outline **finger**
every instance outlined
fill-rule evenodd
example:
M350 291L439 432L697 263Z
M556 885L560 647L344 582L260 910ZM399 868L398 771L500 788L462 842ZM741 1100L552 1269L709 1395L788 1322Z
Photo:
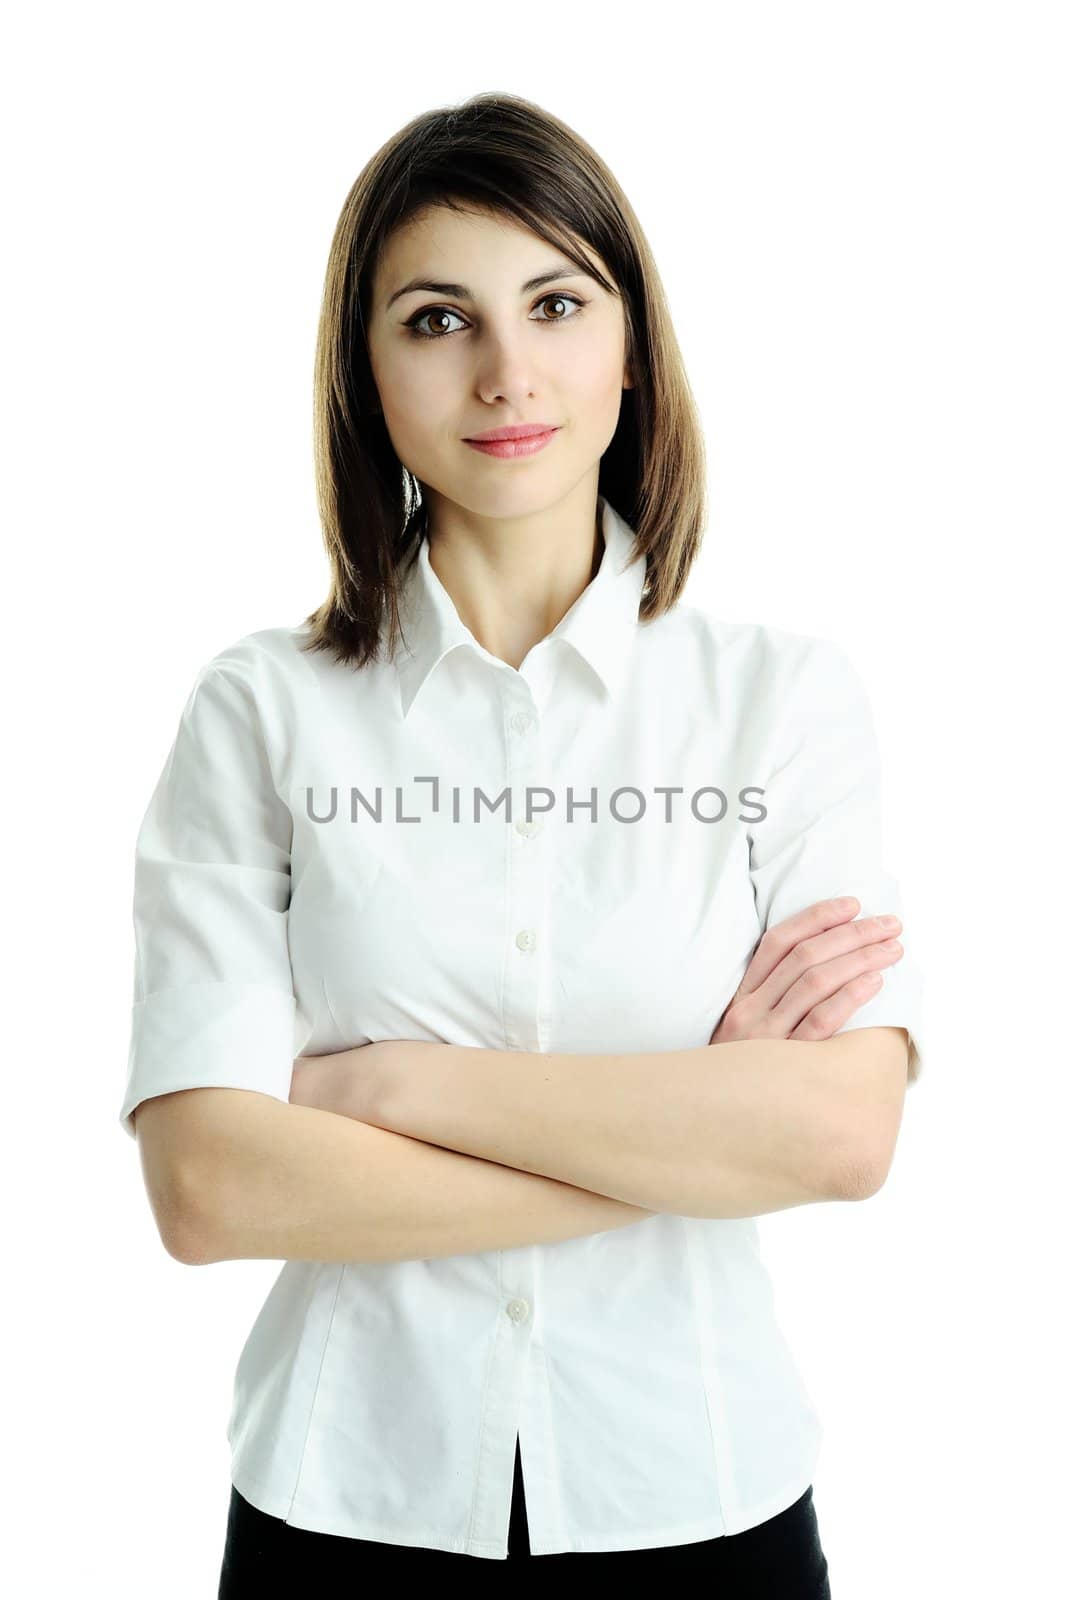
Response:
M776 924L764 934L736 993L747 994L758 988L781 961L798 944L838 925L848 923L858 912L860 904L853 896L819 901Z
M903 946L896 940L884 940L877 944L861 947L831 960L803 970L771 1009L771 1015L780 1014L793 1030L813 1010L836 994L849 983L893 964L902 958Z
M817 1006L803 1018L790 1037L802 1040L818 1040L830 1037L881 989L883 980L880 972L868 972L855 979Z
M771 1012L755 1015L736 1009L731 1002L716 1025L708 1043L712 1045L722 1043L741 1042L756 1039L787 1039L790 1031L782 1015L775 1015Z
M804 973L838 960L845 963L834 970L839 982L824 985L824 993L832 993L839 984L875 963L871 959L862 961L862 956L878 946L889 945L898 938L901 924L898 918L874 916L843 924L801 941L782 959L760 987L758 999L768 1007L778 1004Z

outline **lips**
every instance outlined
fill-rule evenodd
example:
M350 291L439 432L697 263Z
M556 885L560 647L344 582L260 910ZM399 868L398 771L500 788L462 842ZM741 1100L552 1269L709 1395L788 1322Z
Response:
M485 443L532 437L545 433L556 431L556 425L529 423L531 424L514 425L491 430L471 436L466 436L466 442L475 443Z
M545 429L537 426L533 431L519 431L518 436L514 437L514 430L502 430L510 433L510 437L464 440L470 447L480 453L489 455L501 460L507 460L530 456L546 448L560 430L554 427Z

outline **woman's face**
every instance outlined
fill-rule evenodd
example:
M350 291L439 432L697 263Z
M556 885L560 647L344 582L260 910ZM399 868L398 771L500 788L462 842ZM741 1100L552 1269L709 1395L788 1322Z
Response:
M435 206L391 235L377 261L367 345L386 426L399 459L425 486L474 515L518 518L555 503L596 467L615 433L623 389L632 385L626 362L622 303L531 231L508 220ZM547 447L526 456L502 458L471 448L465 438L493 429L529 422L558 428ZM601 260L592 253L597 267L613 283Z

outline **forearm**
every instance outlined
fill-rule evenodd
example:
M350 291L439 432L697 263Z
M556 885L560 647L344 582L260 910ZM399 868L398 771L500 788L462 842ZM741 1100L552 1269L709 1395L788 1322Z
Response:
M841 1062L816 1042L757 1040L660 1053L574 1055L513 1052L401 1041L389 1042L368 1117L375 1125L656 1211L706 1217L746 1217L839 1197L853 1146L850 1117L839 1089Z
M198 1264L233 1259L260 1259L371 1262L442 1257L568 1239L612 1230L653 1215L652 1211L548 1177L528 1174L315 1108L281 1103L266 1095L218 1090L234 1096L232 1113L215 1119L214 1145L202 1152L201 1176L189 1205L188 1262Z

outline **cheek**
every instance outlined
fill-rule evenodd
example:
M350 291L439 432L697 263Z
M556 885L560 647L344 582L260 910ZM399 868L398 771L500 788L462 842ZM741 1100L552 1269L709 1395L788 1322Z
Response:
M573 380L568 389L568 398L574 416L578 418L587 443L594 437L596 448L605 449L613 436L617 426L622 395L623 365L619 363L615 353L611 351L590 361L575 372Z
M421 454L432 451L439 443L440 419L446 417L453 408L451 386L428 370L429 364L419 366L415 363L396 362L390 369L386 379L378 384L385 421L398 453L402 455L404 450Z
M598 338L581 351L579 359L574 360L568 365L567 381L573 392L578 393L588 407L605 411L616 406L624 375L624 354L622 344Z

